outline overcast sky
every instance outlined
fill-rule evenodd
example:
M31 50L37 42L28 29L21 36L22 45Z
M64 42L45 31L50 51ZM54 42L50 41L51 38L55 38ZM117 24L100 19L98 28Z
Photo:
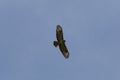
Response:
M120 0L0 0L0 80L120 80ZM59 23L62 26L66 42L70 55L69 59L65 59L59 50L60 49L53 46L53 41L56 40L56 27Z

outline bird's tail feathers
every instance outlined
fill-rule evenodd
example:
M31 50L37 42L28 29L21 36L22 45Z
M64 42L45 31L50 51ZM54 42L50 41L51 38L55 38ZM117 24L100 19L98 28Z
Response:
M54 41L53 44L56 48L59 44L58 41Z

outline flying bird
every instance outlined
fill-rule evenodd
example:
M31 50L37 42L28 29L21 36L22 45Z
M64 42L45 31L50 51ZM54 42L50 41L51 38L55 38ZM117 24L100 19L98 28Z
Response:
M59 48L65 58L68 58L69 57L69 53L67 48L65 44L66 41L64 40L62 28L60 25L57 25L56 30L56 35L57 41L53 41L53 45L56 47L59 46Z

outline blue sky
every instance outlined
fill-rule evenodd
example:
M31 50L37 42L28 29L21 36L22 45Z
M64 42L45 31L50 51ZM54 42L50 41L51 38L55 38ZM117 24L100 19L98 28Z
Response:
M0 80L120 80L120 4L119 6L120 0L1 0L0 3ZM70 53L69 59L65 59L59 50L53 46L53 41L56 40L55 31L58 24L62 26L66 43Z

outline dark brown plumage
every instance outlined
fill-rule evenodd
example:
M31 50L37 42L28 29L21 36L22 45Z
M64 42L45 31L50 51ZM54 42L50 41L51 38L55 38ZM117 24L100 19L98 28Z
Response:
M59 46L59 48L65 58L68 58L69 57L69 53L67 48L65 44L65 39L64 41L62 28L60 25L57 25L56 31L56 35L57 41L54 41L53 44L55 47Z

